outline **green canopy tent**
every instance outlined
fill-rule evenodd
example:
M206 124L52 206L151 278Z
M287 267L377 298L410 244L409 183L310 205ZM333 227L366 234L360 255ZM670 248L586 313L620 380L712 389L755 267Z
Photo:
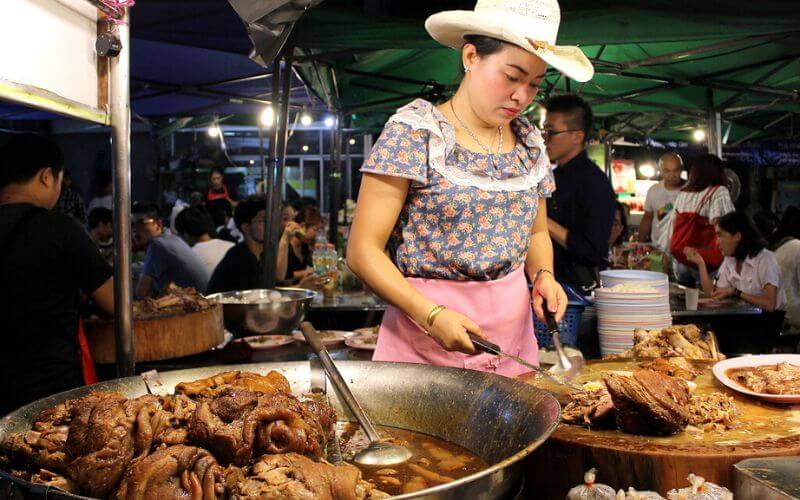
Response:
M605 138L622 135L666 139L689 140L691 129L701 126L729 144L769 137L797 137L800 81L800 11L794 1L742 2L738 0L719 0L711 2L576 0L563 3L559 44L579 44L595 64L596 75L590 82L580 85L551 70L537 100L545 99L551 92L580 92L593 106L598 117L598 128ZM340 111L352 127L376 131L396 108L417 97L438 99L450 93L457 78L458 54L433 42L423 28L426 15L447 8L471 8L472 2L434 2L404 6L410 17L371 17L325 4L311 11L298 23L291 39L294 63L305 80L331 108Z

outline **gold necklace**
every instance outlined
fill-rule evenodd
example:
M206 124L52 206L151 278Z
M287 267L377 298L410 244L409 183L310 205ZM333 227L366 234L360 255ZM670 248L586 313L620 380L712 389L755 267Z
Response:
M462 127L480 147L484 149L488 155L494 154L491 149L483 144L483 143L476 135L464 122L459 116L454 107L453 103L453 99L450 99L450 105L451 109L455 117ZM498 126L499 140L497 153L501 152L503 147L503 126Z

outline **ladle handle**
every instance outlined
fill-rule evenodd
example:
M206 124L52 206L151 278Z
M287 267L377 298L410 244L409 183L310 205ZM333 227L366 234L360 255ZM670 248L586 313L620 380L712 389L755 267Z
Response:
M566 371L570 369L572 365L565 352L560 341L560 333L558 325L552 312L550 311L546 302L544 302L542 307L547 324L548 330L552 337L553 344L555 348L559 366L562 370Z
M377 442L381 440L380 436L371 421L355 398L347 384L329 354L313 325L307 321L300 324L300 329L314 353L319 356L322 366L342 403L352 412L371 442Z

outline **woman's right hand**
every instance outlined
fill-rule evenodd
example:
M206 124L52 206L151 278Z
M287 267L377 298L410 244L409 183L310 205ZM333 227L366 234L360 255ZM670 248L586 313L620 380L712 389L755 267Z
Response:
M295 233L302 231L302 227L297 223L293 221L289 221L286 225L282 234L281 239L287 242L289 242Z
M684 247L684 254L687 260L699 266L704 264L704 260L701 254L695 248L691 247Z
M466 316L454 311L450 309L443 309L435 318L432 325L428 331L430 336L440 344L445 350L461 352L467 354L475 354L475 349L467 333L468 332L472 333L478 336L482 336L480 327Z

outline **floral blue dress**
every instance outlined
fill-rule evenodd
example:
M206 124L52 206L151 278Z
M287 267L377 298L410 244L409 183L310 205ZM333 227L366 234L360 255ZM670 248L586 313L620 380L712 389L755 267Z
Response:
M389 250L393 260L404 276L465 281L483 281L496 280L516 270L524 263L540 197L549 197L556 187L540 132L521 116L511 123L518 144L514 150L506 154L489 155L472 152L457 145L453 125L429 102L419 99L400 109L390 119L360 171L367 173L401 177L412 180L407 199L389 241Z

